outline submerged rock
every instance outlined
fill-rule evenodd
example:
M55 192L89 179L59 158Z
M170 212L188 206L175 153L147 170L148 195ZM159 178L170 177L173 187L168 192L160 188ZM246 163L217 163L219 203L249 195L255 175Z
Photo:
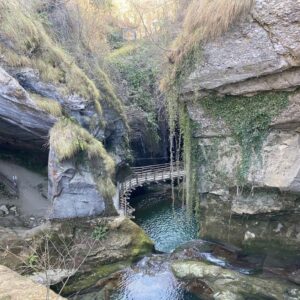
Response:
M22 299L39 300L43 299L56 300L61 300L66 299L56 294L52 291L47 289L45 286L35 283L31 280L27 278L22 276L6 267L0 265L0 299L6 300L4 299L17 300Z
M261 210L264 198L263 194L265 193L269 199L274 193L269 194L266 190L264 193L257 193L263 197L256 196L251 198L251 194L243 200L243 196L239 197L239 206L234 205L235 196L225 200L215 195L208 195L201 200L199 216L200 224L200 236L205 239L233 244L248 254L256 254L262 258L262 268L276 273L286 269L288 273L295 271L295 262L299 262L300 256L299 221L297 210L298 201L296 196L283 195L277 199L278 203L282 203L283 210L272 210L269 205L264 208L265 213L251 214L237 214L237 207L244 212L257 210ZM269 213L265 212L270 209ZM232 210L235 206L235 211Z
M235 299L239 300L250 299L260 299L293 300L300 299L300 289L288 284L283 283L273 279L265 279L252 276L247 276L231 270L221 268L221 267L210 265L204 262L186 261L177 261L172 263L172 269L177 278L188 280L192 280L196 279L204 282L209 290L213 291L212 299L232 300Z

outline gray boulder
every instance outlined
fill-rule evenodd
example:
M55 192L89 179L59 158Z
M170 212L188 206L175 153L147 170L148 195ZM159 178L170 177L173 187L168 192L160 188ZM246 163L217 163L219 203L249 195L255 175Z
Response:
M57 219L92 216L99 215L105 211L106 207L104 199L97 187L96 181L90 166L91 162L85 161L76 163L76 158L60 162L57 157L54 150L50 147L48 170L49 183L48 192L48 197L53 203L52 210L50 218Z
M207 264L203 262L185 261L177 261L172 263L172 269L176 276L181 279L191 280L195 279L200 280L209 288L205 290L209 290L211 294L209 299L232 300L260 299L293 300L299 299L300 295L300 289L292 285L279 282L273 279L265 279L252 276L248 276L240 274L238 272Z
M300 61L300 43L299 39L300 29L300 5L298 0L288 0L284 1L274 0L256 0L254 7L248 19L233 26L227 33L213 41L206 43L203 47L203 59L183 84L183 94L203 90L214 90L222 94L228 94L237 95L262 91L292 89L300 85L299 69Z

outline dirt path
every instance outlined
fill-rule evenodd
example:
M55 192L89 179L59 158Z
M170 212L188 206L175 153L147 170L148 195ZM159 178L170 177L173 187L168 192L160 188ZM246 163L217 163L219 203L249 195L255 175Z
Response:
M12 198L8 199L0 198L0 205L5 204L9 204L16 205L21 214L27 217L28 216L42 217L46 218L50 211L51 205L50 201L45 198L47 194L47 178L37 173L31 171L21 166L15 164L11 162L7 161L0 160L0 171L9 178L12 179L13 176L17 176L18 180L19 197L18 199Z

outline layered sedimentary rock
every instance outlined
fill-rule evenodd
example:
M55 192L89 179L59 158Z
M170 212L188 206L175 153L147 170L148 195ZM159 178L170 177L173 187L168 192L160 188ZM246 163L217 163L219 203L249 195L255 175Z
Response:
M184 93L204 90L213 91L223 94L230 94L237 95L262 91L272 90L293 89L300 84L299 73L300 58L299 33L300 11L299 2L296 0L281 1L275 0L268 1L264 0L256 0L254 7L248 19L232 26L231 30L215 40L204 45L203 48L203 60L190 75L183 86Z
M21 86L19 82L6 72L4 69L0 68L0 139L1 143L27 148L42 148L42 145L46 143L49 130L55 122L56 118L38 108L38 107L30 97L26 90Z
M299 203L300 195L300 75L300 3L296 0L281 1L277 0L256 0L250 14L247 18L234 24L229 31L217 38L202 45L202 56L198 63L182 85L182 95L186 104L188 114L192 122L193 151L197 153L194 163L197 175L197 191L202 195L201 208L202 235L215 239L225 240L238 244L263 248L263 243L267 241L296 252L300 245ZM221 101L228 101L232 110L228 109L228 114L217 111L227 106ZM274 110L274 105L279 105L275 114L268 113ZM257 115L251 104L257 103Z

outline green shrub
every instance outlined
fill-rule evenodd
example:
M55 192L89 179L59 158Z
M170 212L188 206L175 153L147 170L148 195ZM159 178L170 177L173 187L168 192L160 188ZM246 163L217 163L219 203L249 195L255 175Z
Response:
M109 230L107 226L101 225L97 225L99 226L96 226L92 233L92 238L96 240L102 240L106 238Z
M159 70L158 63L153 57L152 52L154 51L150 44L142 41L141 43L134 43L126 45L121 48L116 50L109 56L109 60L117 69L120 73L123 79L125 79L128 85L129 99L130 104L138 107L144 111L147 119L148 127L150 130L151 137L156 143L159 141L158 128L158 124L156 108L157 89L158 75L159 77L158 70Z

